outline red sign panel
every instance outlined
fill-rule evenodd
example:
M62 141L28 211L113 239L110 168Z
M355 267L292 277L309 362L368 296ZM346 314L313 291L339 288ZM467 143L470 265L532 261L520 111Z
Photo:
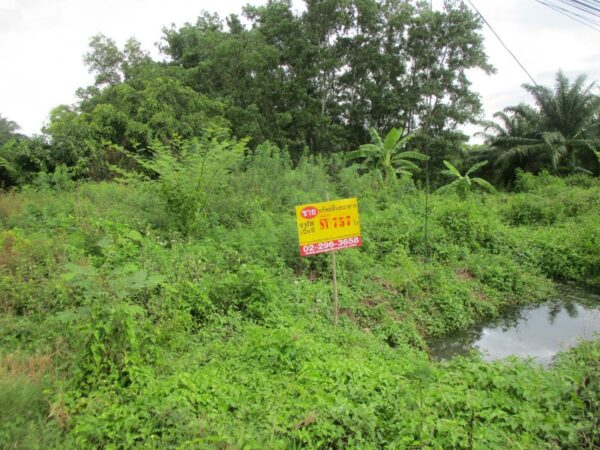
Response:
M350 248L354 247L358 247L362 246L362 240L361 236L356 236L349 238L341 239L313 244L308 244L300 247L300 252L301 256L308 256L331 251Z

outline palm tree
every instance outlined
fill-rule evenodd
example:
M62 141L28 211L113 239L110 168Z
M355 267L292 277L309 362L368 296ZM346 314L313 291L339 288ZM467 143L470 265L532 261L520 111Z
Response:
M443 174L451 176L455 178L452 182L437 189L436 192L440 193L455 190L461 198L465 198L472 189L474 184L479 186L491 192L496 192L495 188L488 182L482 178L472 177L470 175L487 164L489 161L482 161L471 166L463 176L458 169L448 161L444 160L443 162L447 169L442 171Z
M510 171L517 167L534 172L546 167L557 173L571 173L577 171L591 172L592 166L580 167L593 159L594 153L600 149L600 135L598 131L598 114L600 110L600 97L594 93L594 83L585 86L586 76L580 75L572 84L560 70L557 74L555 88L526 84L522 86L534 97L536 108L523 105L505 109L512 115L496 115L505 125L489 124L485 131L491 130L492 134L487 134L488 143L499 151L494 163L500 173Z
M428 160L429 157L417 151L408 151L404 150L407 144L414 136L414 134L410 134L403 136L403 130L392 128L383 141L375 129L371 127L370 132L372 143L361 145L358 149L348 153L346 157L349 160L358 159L362 159L362 167L378 173L381 179L390 179L398 175L411 176L413 172L417 172L421 169L409 159L424 161Z
M7 142L14 137L23 137L16 132L20 127L15 121L11 121L4 117L0 113L0 146Z
M491 159L497 181L507 184L513 181L516 169L520 168L527 171L536 172L547 166L545 147L539 145L538 131L540 127L540 113L531 106L521 104L513 107L508 107L503 111L495 113L494 118L498 121L490 121L484 122L484 133L477 133L485 138L488 148L479 152L469 160L477 162Z
M540 137L547 148L553 169L571 172L578 170L577 164L581 153L593 152L600 148L600 137L591 132L596 127L597 115L600 110L600 97L593 92L595 83L585 86L586 76L581 74L571 85L565 75L559 70L556 79L555 90L540 86L524 85L525 89L533 96L540 112L543 130Z

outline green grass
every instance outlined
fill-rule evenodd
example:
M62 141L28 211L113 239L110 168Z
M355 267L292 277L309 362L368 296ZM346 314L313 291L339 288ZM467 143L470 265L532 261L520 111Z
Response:
M381 186L374 179L347 168L331 179L324 161L305 159L294 170L283 156L271 149L232 165L211 183L198 183L200 195L167 170L159 180L70 185L63 191L46 189L0 194L0 443L3 448L588 448L598 445L599 342L587 343L564 355L551 370L517 360L487 364L474 357L441 364L429 362L426 340L498 315L505 306L541 301L553 292L555 280L599 285L600 185L595 181L522 176L517 194L471 195L464 200L449 196L431 195L427 248L424 242L424 194L404 179ZM293 206L326 198L358 196L365 246L339 253L340 325L332 327L330 255L299 257ZM179 223L187 208L195 208L194 217ZM29 363L46 354L43 367Z

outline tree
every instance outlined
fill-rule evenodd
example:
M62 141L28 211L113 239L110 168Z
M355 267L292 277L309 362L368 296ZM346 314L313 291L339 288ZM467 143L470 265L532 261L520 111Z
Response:
M412 172L417 172L421 169L409 159L424 161L429 157L417 151L408 151L404 150L409 142L415 135L407 135L403 136L403 132L393 127L383 141L375 129L371 127L370 132L372 139L372 143L361 145L359 149L348 153L346 157L350 160L357 159L362 159L362 167L377 172L382 180L387 180L396 177L397 175L412 176Z
M174 139L188 139L200 136L207 130L227 128L229 124L223 117L223 104L200 94L174 77L154 75L147 80L136 77L129 81L105 88L91 99L81 102L79 108L60 106L52 110L49 123L43 130L50 138L56 163L72 168L75 176L103 177L106 173L105 160L114 145L133 152L146 152L152 142L158 140L165 144Z
M458 169L448 161L444 160L443 162L447 169L442 171L443 174L456 178L452 182L438 189L436 192L440 193L452 190L455 190L460 197L464 199L472 189L475 184L490 192L496 192L495 188L488 182L481 178L469 176L487 164L489 161L482 161L471 166L463 176Z
M16 132L21 128L16 122L9 120L5 118L0 114L0 146L9 141L10 139L21 136Z
M600 167L594 153L600 150L600 134L598 128L598 115L600 111L600 97L594 93L594 83L585 86L586 76L580 75L572 84L560 70L557 74L554 90L543 86L524 85L525 89L534 97L536 107L521 105L506 108L504 112L494 115L502 123L488 122L484 134L486 141L491 147L491 151L487 156L494 160L494 167L500 179L509 180L514 179L514 171L518 168L534 172L546 169L558 174L565 174L580 171L591 173L600 173Z
M138 67L151 61L149 55L141 48L141 44L135 38L129 38L125 44L123 50L120 50L114 40L102 34L97 34L90 38L89 46L90 50L85 53L83 60L89 72L95 74L95 86L99 87L114 86L132 77Z
M541 129L539 135L540 144L545 149L554 171L569 173L582 169L579 165L584 154L591 154L600 148L600 136L594 134L592 130L597 126L597 115L600 111L600 97L593 92L595 83L585 86L586 75L579 75L572 84L561 70L556 74L556 82L554 90L543 86L524 85L524 88L533 96L541 117Z
M91 166L101 165L108 149L116 146L144 154L155 139L165 143L172 139L197 137L212 127L231 127L235 138L250 136L250 147L269 140L298 157L306 148L315 153L347 152L369 141L368 123L380 130L402 125L402 134L433 137L427 150L440 161L448 147L457 148L466 136L456 131L456 126L474 119L480 108L478 96L470 88L466 71L477 68L488 70L478 18L459 1L447 1L443 11L431 11L422 1L384 2L376 0L307 0L304 13L294 13L290 0L271 0L264 6L244 8L245 22L233 14L223 21L215 14L204 13L196 22L166 29L160 48L167 60L162 62L152 61L133 38L122 47L104 35L92 36L84 61L95 77L94 85L78 91L80 102L72 107L61 107L53 113L46 131L56 154L77 176L92 176ZM394 171L415 172L407 156L388 163ZM382 172L382 177L390 177L389 167Z
M490 160L495 181L508 185L514 181L516 170L520 169L528 171L537 172L546 165L543 152L534 145L539 143L537 137L540 117L537 111L530 106L522 104L514 107L508 107L503 111L495 113L494 117L497 121L484 121L484 131L478 134L485 138L486 146L468 156L468 162L477 162L485 160Z
M491 70L484 52L479 20L462 2L448 1L443 11L432 11L421 2L381 2L374 0L306 0L306 10L300 15L293 13L290 0L276 0L259 7L246 7L243 11L251 26L246 29L230 17L227 31L215 16L179 28L166 30L162 49L170 59L170 64L185 69L194 90L228 101L225 116L232 122L236 136L243 130L252 130L255 144L267 139L287 147L298 156L307 145L314 152L346 151L367 142L369 138L368 123L379 129L388 129L400 123L408 135L426 126L428 135L440 142L430 147L441 153L450 144L467 138L455 130L458 125L474 120L481 108L478 95L471 90L467 74L470 69Z
M7 119L0 115L0 188L14 186L26 183L31 181L35 173L46 169L47 166L48 148L42 137L29 138L17 132L20 128L16 122Z
M84 56L83 60L89 71L95 73L95 86L114 85L122 81L122 76L120 69L124 57L122 52L118 48L114 40L106 37L102 34L98 34L90 38L89 45L90 49Z
M55 166L51 162L51 150L48 144L44 138L39 136L35 136L31 138L12 139L0 147L0 187L20 186L33 182L38 173L54 170Z

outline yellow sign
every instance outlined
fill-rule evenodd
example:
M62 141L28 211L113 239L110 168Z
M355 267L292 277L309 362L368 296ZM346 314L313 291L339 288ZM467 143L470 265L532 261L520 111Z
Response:
M358 207L356 198L345 199L301 205L296 207L297 226L299 239L301 256L307 256L341 249L362 246L362 239L360 233L360 225Z

